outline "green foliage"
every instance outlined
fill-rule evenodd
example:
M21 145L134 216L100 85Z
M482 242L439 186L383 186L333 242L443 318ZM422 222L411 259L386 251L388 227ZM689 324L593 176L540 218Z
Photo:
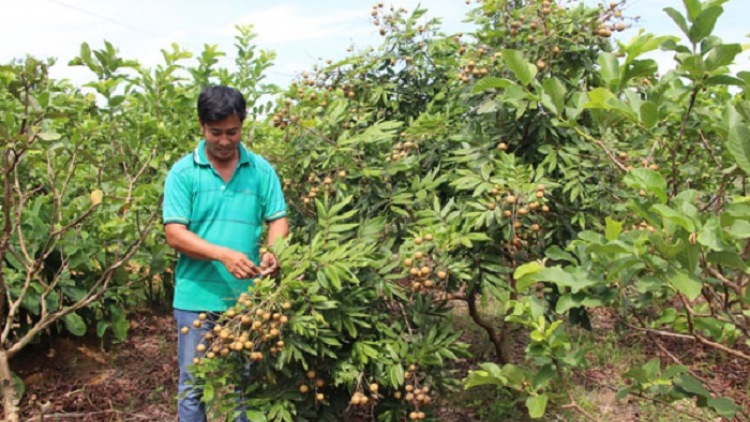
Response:
M210 45L197 57L175 45L163 52L164 63L151 70L119 57L112 44L94 52L85 44L74 64L88 67L96 77L89 94L46 77L47 64L31 59L0 68L0 135L6 141L3 180L14 197L3 203L7 242L0 245L6 294L30 315L2 338L21 339L49 315L58 315L61 327L79 336L95 325L98 335L126 336L125 310L143 294L155 298L154 286L168 294L174 255L165 247L159 227L141 229L146 214L158 206L161 182L168 166L185 153L184 142L195 138L193 107L200 88L214 82L241 88L252 106L245 132L254 149L271 160L281 175L290 210L291 240L275 247L283 268L279 278L261 280L219 322L194 367L215 413L230 417L236 406L235 386L243 386L249 416L255 420L334 420L365 417L385 421L434 418L430 403L458 386L447 368L468 351L446 316L460 302L493 342L499 363L484 363L464 380L464 387L495 386L499 395L524 404L530 418L542 418L553 406L566 405L585 413L570 394L570 379L588 363L569 336L572 323L588 324L587 311L599 308L612 312L621 328L686 339L736 359L749 360L748 243L750 236L750 206L745 185L750 168L749 72L730 73L743 48L712 35L725 1L684 1L685 11L664 9L690 42L682 46L678 37L638 33L627 42L608 38L630 26L619 5L590 7L580 2L527 2L495 0L479 3L468 16L475 29L469 34L442 35L436 20L424 21L424 10L373 8L372 17L384 39L380 47L357 51L341 61L321 63L283 89L262 83L275 54L254 48L252 28L238 27L236 70L217 68L222 52ZM738 405L708 389L686 368L654 360L621 374L630 384L620 392L669 403L687 399L725 418L743 414ZM510 328L528 335L524 364L510 364ZM673 52L677 67L662 75L647 54L658 49ZM492 299L503 322L498 328L483 320L478 309ZM110 282L97 300L72 308L101 286L102 279ZM23 159L8 165L14 151L23 151ZM277 94L271 103L259 104L263 94ZM57 258L56 266L33 263ZM131 287L150 279L142 291Z

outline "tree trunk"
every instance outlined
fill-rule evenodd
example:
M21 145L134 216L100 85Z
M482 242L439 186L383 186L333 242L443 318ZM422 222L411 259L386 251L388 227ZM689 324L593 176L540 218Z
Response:
M509 344L505 339L506 331L505 326L508 324L501 322L500 333L488 322L483 320L479 314L476 303L477 299L477 286L474 286L469 293L467 300L470 314L475 323L481 327L487 332L489 339L494 346L496 357L500 364L505 364L510 362Z
M9 358L6 351L2 350L0 353L0 384L2 385L2 389L4 412L4 421L9 422L19 422L19 410L18 405L19 399L15 381L11 372L9 362Z

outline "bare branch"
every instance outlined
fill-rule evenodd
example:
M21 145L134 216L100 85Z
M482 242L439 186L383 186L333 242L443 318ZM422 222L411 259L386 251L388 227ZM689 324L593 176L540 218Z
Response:
M744 360L750 362L750 355L747 355L737 350L735 350L721 344L711 341L697 333L695 330L693 319L694 311L685 297L681 294L677 294L688 312L686 312L689 330L695 340L704 345L721 351L728 354Z

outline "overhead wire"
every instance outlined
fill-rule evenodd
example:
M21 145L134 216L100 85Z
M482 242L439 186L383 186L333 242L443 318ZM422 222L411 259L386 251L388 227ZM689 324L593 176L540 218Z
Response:
M158 37L158 35L152 32L121 21L105 16L77 6L74 6L59 0L46 0L46 1L89 15L127 28L133 30L155 37Z

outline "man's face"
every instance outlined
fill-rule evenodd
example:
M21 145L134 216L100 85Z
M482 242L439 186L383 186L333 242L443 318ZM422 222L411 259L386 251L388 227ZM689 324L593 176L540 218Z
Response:
M201 127L206 141L206 152L209 159L220 162L225 162L230 161L235 158L238 153L238 148L241 138L241 133L242 123L236 115L231 115L221 121L201 123Z

